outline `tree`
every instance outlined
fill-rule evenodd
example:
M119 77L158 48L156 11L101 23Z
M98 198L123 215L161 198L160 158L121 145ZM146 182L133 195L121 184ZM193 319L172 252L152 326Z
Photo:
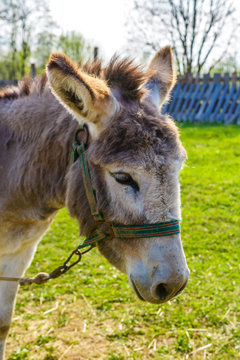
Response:
M0 20L6 20L7 18L8 13L7 9L8 10L6 6L5 5L5 0L2 0L0 3Z
M59 38L57 46L58 50L62 52L67 54L71 59L77 62L81 61L83 62L89 58L92 54L92 51L90 46L79 33L72 31L61 35Z
M0 0L0 25L6 30L2 36L2 43L3 50L1 53L2 64L7 58L8 67L10 65L9 77L17 79L15 78L23 77L26 72L26 69L29 64L30 57L32 52L32 48L34 48L37 36L40 31L46 31L50 34L55 25L51 18L48 6L46 0ZM11 60L9 65L9 59Z
M159 0L134 0L134 9L127 23L129 30L128 39L131 46L135 43L147 52L158 49L161 43L168 42L172 44L177 64L178 70L180 74L193 73L200 73L203 68L206 64L210 67L214 64L221 62L231 45L237 32L238 24L235 18L236 11L232 0Z
M51 52L58 51L64 52L75 61L84 61L90 57L90 51L92 52L90 47L79 33L75 32L63 33L57 36L55 30L58 28L52 19L46 0L0 0L0 25L4 30L4 34L0 32L0 79L11 80L15 80L23 77L25 73L30 71L30 60L32 56L38 68L38 73L44 70L46 62Z
M47 60L51 52L59 51L67 54L70 58L76 62L84 62L93 56L93 52L91 46L86 42L81 34L75 31L63 33L58 36L54 34L49 35L48 32L43 32L38 35L37 46L34 53L35 60L36 58L37 65L40 70L44 70Z
M43 31L37 35L37 39L36 46L33 53L36 65L39 71L40 72L44 71L46 63L51 53L52 52L56 51L56 46L58 37L53 33L49 34L49 32L44 30L45 31Z
M237 55L235 51L235 54L228 56L226 56L224 60L219 62L218 64L213 67L215 68L210 68L210 74L214 72L223 74L226 73L236 73L240 71L239 65L237 62Z

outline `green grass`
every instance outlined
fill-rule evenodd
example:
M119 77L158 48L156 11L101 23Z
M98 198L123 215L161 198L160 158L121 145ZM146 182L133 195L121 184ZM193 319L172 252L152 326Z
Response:
M240 126L194 126L181 126L181 138L188 153L188 160L181 174L183 219L182 226L182 239L186 255L191 272L189 284L183 294L165 304L158 306L145 303L136 299L128 284L126 276L120 273L107 262L95 249L86 255L80 265L60 278L42 286L34 286L20 289L12 328L8 341L8 349L9 359L51 360L58 359L102 359L111 360L134 359L159 359L163 360L194 359L239 359L240 345L239 310L240 305L239 266L240 251L239 236L240 208L239 194L240 182ZM39 246L34 261L26 274L34 274L39 271L48 271L59 265L79 242L77 225L64 211L60 211L55 221Z

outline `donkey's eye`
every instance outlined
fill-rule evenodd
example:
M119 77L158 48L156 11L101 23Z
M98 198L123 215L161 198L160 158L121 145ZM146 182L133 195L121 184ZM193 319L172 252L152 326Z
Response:
M119 172L115 173L110 173L113 178L119 183L123 185L131 186L134 190L139 191L139 187L136 181L134 181L130 175L126 173L122 172Z

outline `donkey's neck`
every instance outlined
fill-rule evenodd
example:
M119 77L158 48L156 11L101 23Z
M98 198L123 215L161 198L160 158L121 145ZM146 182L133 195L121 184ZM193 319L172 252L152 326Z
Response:
M31 96L7 102L3 105L4 112L4 116L0 116L0 131L5 134L2 141L3 150L0 155L0 163L4 163L8 179L7 183L9 196L6 200L7 212L17 208L22 217L44 218L65 205L66 193L66 176L69 168L70 150L74 135L76 131L77 123L55 99L50 93L40 96ZM5 189L0 187L0 192L4 193ZM3 156L8 159L8 163L6 164Z

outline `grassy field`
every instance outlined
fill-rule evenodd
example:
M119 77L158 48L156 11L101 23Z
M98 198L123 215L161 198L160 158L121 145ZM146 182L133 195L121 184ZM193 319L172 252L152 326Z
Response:
M183 219L182 226L182 239L191 273L189 284L182 295L160 306L147 304L138 300L131 290L126 277L110 265L95 249L84 257L83 262L69 273L58 279L39 287L20 288L12 327L8 341L8 359L62 360L99 359L113 360L134 359L159 359L163 360L194 359L240 359L240 330L239 326L240 286L239 278L240 238L239 226L240 220L240 127L232 126L189 126L181 126L181 138L188 152L188 160L181 174ZM60 211L54 223L40 245L32 265L26 274L34 274L39 271L48 271L59 265L79 242L77 225L64 211Z

